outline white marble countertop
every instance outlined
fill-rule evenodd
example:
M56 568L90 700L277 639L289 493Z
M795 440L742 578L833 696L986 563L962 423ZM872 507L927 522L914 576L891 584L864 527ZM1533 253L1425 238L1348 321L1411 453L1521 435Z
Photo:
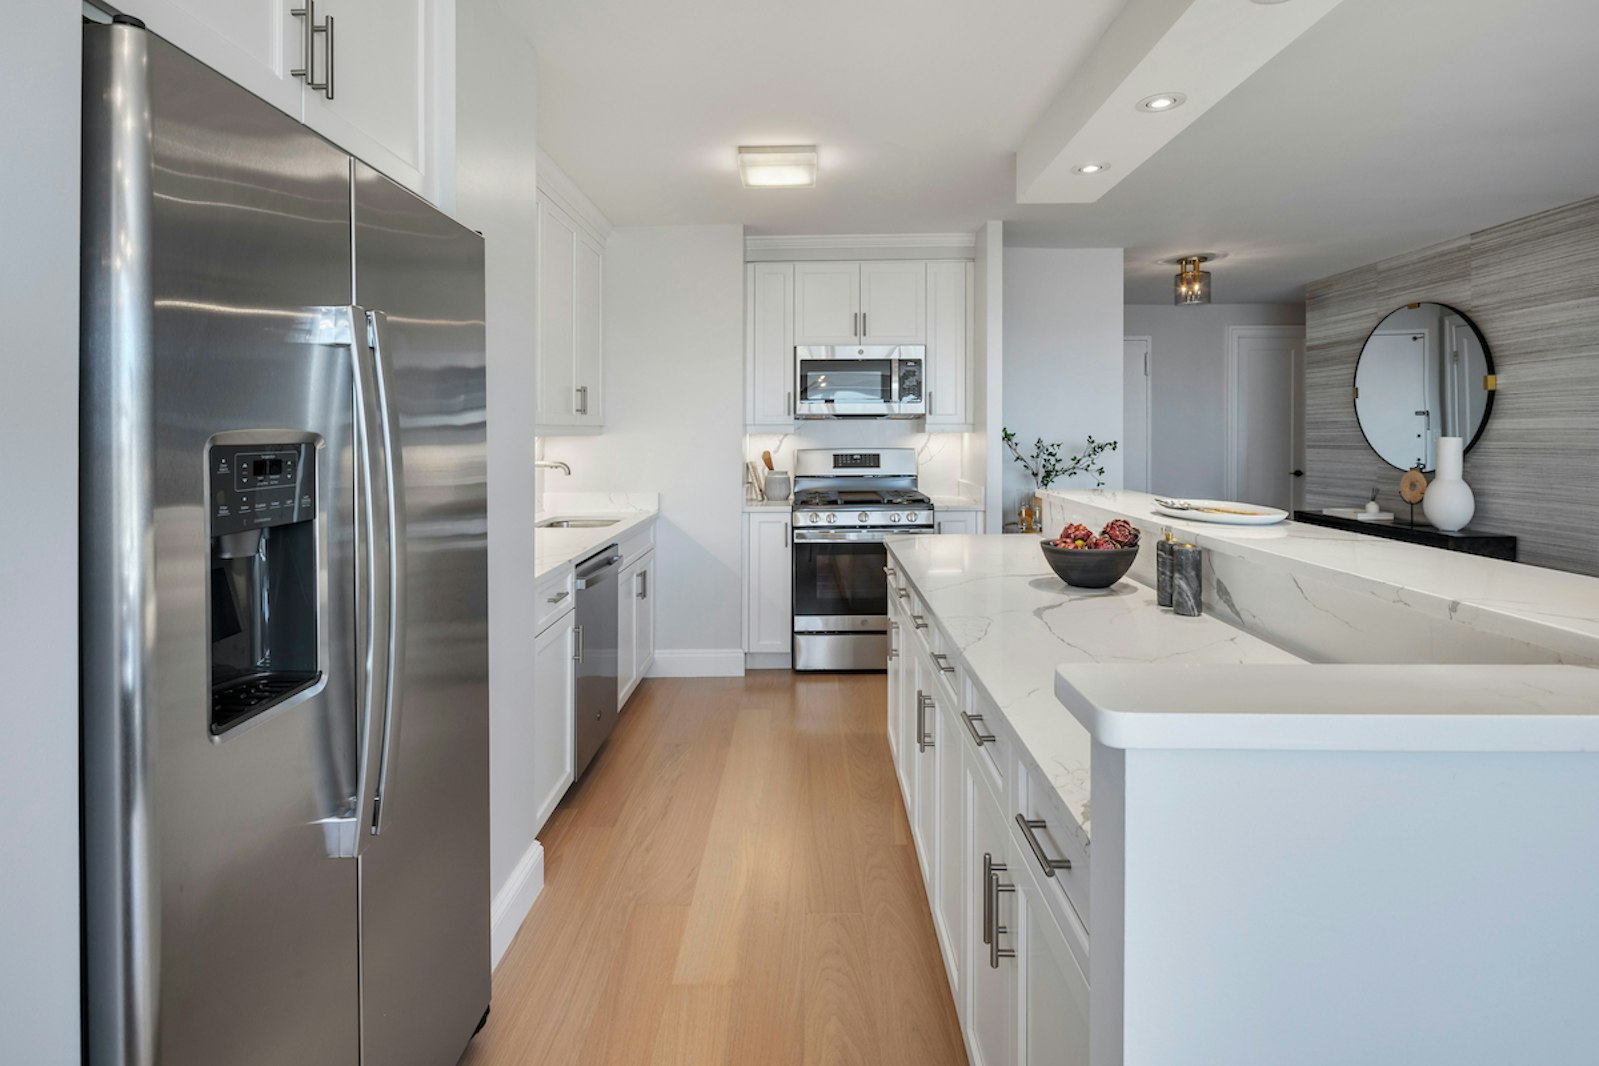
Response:
M746 499L743 504L743 510L747 512L760 511L781 511L786 512L792 510L792 500L773 501L763 500L750 500Z
M977 500L959 496L937 495L929 495L936 510L956 511L967 510L983 510L985 505Z
M1040 773L1049 779L1079 822L1080 837L1088 844L1090 816L1089 776L1090 734L1055 696L1055 668L1063 663L1201 663L1224 664L1299 663L1301 659L1212 617L1182 618L1156 606L1153 590L1127 579L1108 590L1074 589L1064 585L1047 566L1034 535L947 535L936 537L890 537L887 542L906 578L927 604L974 683L1001 712Z
M1568 665L1395 665L1391 664L1201 665L1164 663L1153 667L1109 664L1061 665L1054 686L1059 699L1097 740L1113 748L1448 752L1599 752L1599 670Z
M538 514L536 521L540 522L555 518L615 518L616 524L602 527L569 529L537 527L534 535L535 579L540 579L560 567L572 565L606 544L624 539L640 528L655 521L659 513L657 495L650 494L547 493L545 500L546 510Z
M1201 523L1156 513L1153 495L1137 492L1090 490L1049 493L1071 509L1091 510L1104 517L1125 516L1150 535L1167 525L1180 537L1204 548L1231 555L1268 570L1313 575L1333 585L1394 600L1430 615L1545 648L1586 663L1599 660L1599 578L1421 546L1352 532L1290 521L1274 526L1248 527Z

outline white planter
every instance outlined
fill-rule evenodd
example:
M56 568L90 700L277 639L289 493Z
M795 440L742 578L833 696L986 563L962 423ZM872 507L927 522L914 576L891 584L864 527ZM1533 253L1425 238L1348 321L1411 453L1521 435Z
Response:
M1463 479L1463 439L1459 437L1440 437L1437 442L1437 465L1435 478L1428 486L1422 502L1423 510L1428 522L1439 530L1451 532L1464 528L1472 519L1475 509L1474 493Z

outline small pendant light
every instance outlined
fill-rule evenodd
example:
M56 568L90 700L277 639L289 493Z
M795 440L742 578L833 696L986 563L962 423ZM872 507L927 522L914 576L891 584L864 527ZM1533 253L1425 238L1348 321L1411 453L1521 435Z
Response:
M1174 305L1179 306L1196 306L1211 304L1211 273L1201 269L1201 265L1210 259L1210 256L1196 255L1182 258L1179 262L1180 271L1175 277Z

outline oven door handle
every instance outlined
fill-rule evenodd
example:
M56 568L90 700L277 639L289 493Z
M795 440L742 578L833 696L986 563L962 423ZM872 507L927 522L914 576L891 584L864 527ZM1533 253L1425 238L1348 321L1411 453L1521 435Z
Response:
M802 530L796 527L793 535L795 543L849 543L881 543L885 536L896 535L922 535L934 533L933 529L908 528L885 531Z

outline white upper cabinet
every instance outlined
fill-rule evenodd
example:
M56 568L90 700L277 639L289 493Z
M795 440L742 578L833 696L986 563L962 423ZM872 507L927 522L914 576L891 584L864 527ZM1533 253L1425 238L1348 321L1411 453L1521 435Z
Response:
M794 289L795 265L790 263L754 263L746 267L746 424L751 427L787 430L793 427L793 393L795 382L793 358L794 340Z
M437 94L442 80L453 82L453 49L441 50L431 42L453 39L453 34L440 34L440 27L454 27L454 0L320 0L314 5L317 24L326 28L314 43L317 81L328 89L306 91L303 118L308 125L398 182L423 192L435 167L433 153L450 147L436 143L441 131L435 117L443 104L453 110L453 93L441 101Z
M289 72L304 65L302 21L289 13L295 3L263 3L258 0L122 0L120 10L145 22L150 31L190 54L297 119L302 115L302 81Z
M794 264L794 345L847 345L859 342L861 264L854 262L803 262Z
M571 217L547 197L541 197L539 207L537 330L538 342L537 431L543 435L595 431L603 425L602 364L602 293L603 251Z
M144 21L148 28L397 181L438 202L454 146L446 140L454 123L439 120L454 111L454 0L307 0L301 5L283 0L123 0L119 7Z
M583 234L579 234L575 249L575 286L573 376L576 425L598 429L603 424L602 341L602 251Z
M907 261L884 261L860 263L860 307L862 314L858 328L863 344L922 344L927 338L926 304L928 293L927 263Z
M576 268L577 226L565 213L546 200L540 199L538 215L537 381L537 424L541 432L547 427L566 427L574 424L576 415L575 374L577 273Z
M970 262L940 261L926 264L926 284L925 341L927 348L925 371L928 390L928 410L926 424L929 429L952 430L970 429L973 421L970 411L973 313L973 266Z
M915 261L886 260L851 262L757 262L746 267L746 427L766 432L793 428L795 346L925 344L929 410L925 427L939 431L971 430L973 295L973 264L963 260Z

